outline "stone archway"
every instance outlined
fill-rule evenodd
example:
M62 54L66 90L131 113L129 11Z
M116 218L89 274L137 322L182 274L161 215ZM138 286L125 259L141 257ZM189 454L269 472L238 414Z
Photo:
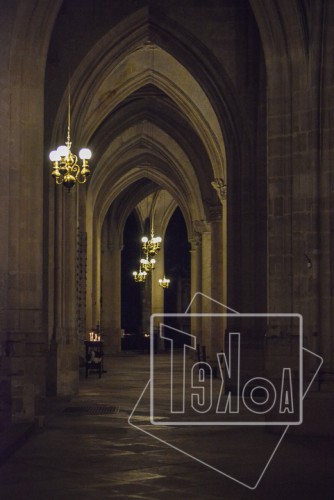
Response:
M92 264L91 275L88 276L88 295L93 297L92 303L96 305L96 311L92 310L92 319L87 322L93 324L99 315L99 299L100 287L99 280L100 228L106 211L110 205L128 185L144 177L151 179L160 184L168 186L181 207L183 204L190 236L192 239L194 220L205 220L209 214L209 206L217 202L217 196L211 185L212 179L219 177L226 179L223 141L220 128L212 108L200 87L195 81L191 90L192 78L188 75L189 97L182 89L177 96L177 82L160 73L157 56L161 52L161 67L165 69L169 65L172 76L175 68L158 47L150 48L140 46L132 56L126 60L126 64L133 64L142 51L143 61L137 62L138 70L131 73L131 89L134 93L142 85L153 84L158 91L163 90L185 112L190 113L194 122L199 124L194 127L207 153L206 180L200 184L197 180L197 175L186 152L180 148L170 135L150 122L144 121L121 132L102 153L87 193L87 207L88 262ZM103 112L99 118L102 122L108 115L108 106L117 108L119 102L109 98L109 93L101 108ZM153 70L146 65L153 62L152 56L147 58L147 50L156 51ZM96 104L88 103L88 108L96 118ZM124 91L118 98L128 98L129 90ZM201 205L201 200L209 197L213 202L206 200L206 205ZM180 76L180 80L185 83L185 69ZM200 194L203 189L209 191L209 195ZM100 87L112 85L103 81ZM212 163L216 166L210 170L207 166ZM109 80L118 79L117 73ZM202 112L197 103L202 102ZM91 125L87 119L87 130ZM141 150L146 147L145 155ZM153 165L160 165L157 170ZM144 68L140 67L144 60ZM81 106L83 117L85 112Z
M109 208L131 184L146 178L171 192L184 214L190 240L201 243L192 254L197 263L193 268L193 292L198 291L198 286L209 295L214 294L226 303L227 285L227 214L226 189L227 183L225 141L223 136L222 117L217 114L213 96L208 97L208 89L172 54L150 40L155 38L159 39L159 29L152 25L146 9L124 23L124 28L130 31L122 34L122 43L115 45L115 31L108 33L88 54L78 67L71 80L72 119L76 124L77 140L92 143L97 159L87 191L80 191L76 204L82 230L87 233L87 326L93 325L100 320L101 233L104 218ZM131 99L143 89L150 87L151 98L160 104L164 100L164 114L157 123L153 110L137 110L133 118L127 117L121 110L124 103L131 103ZM183 130L171 131L169 124L175 109L195 138L190 144L183 137ZM66 108L65 94L56 119L53 136L58 137ZM112 127L115 122L114 116L124 117L128 119L123 126ZM133 201L127 201L124 211L134 208ZM207 332L206 341L210 353L212 340ZM115 318L119 317L119 305L115 304ZM113 329L120 330L117 318ZM235 147L234 162L239 158ZM135 22L135 29L129 29L131 22ZM206 325L206 330L210 332L213 325ZM121 241L118 230L115 241ZM216 345L222 345L222 340L216 339ZM117 26L116 32L122 31L122 26ZM143 27L150 27L150 35ZM117 277L116 291L120 280ZM235 136L233 142L236 146L237 141ZM116 260L119 264L119 254Z
M61 2L53 2L51 8L34 1L24 0L8 8L4 23L8 22L4 32L10 41L11 59L9 66L11 93L10 106L6 101L9 94L5 91L3 123L5 146L1 150L5 172L4 181L8 188L5 198L6 214L11 213L2 230L3 240L17 246L19 253L9 255L9 245L5 248L3 260L5 283L16 274L10 293L6 293L2 302L5 306L4 328L11 327L4 335L17 335L17 321L20 317L19 335L27 329L36 333L37 343L40 335L45 346L54 338L55 348L61 351L52 390L65 393L75 391L77 382L77 344L70 345L76 334L75 319L72 313L76 306L69 302L71 315L67 314L61 291L65 289L73 301L75 296L75 278L71 277L69 289L65 268L61 269L63 256L60 245L69 243L68 250L69 257L68 270L75 270L76 250L75 233L79 225L80 231L85 232L86 191L81 189L79 197L67 198L46 181L44 187L40 181L45 170L44 153L50 137L56 142L62 138L61 131L66 114L66 91L57 118L53 121L53 111L45 117L46 147L43 143L43 95L45 82L46 97L50 97L50 75L44 83L47 48ZM216 124L209 129L204 124L206 115L200 107L182 94L180 81L175 94L174 82L159 70L155 75L146 70L142 81L138 77L135 87L126 87L127 93L118 97L131 96L134 90L149 82L164 90L183 112L189 111L197 134L210 161L206 164L199 162L195 169L200 182L205 220L218 204L215 192L210 188L213 178L224 178L224 147L230 165L237 170L242 157L239 144L244 127L236 97L237 93L218 60L199 40L166 16L160 16L152 9L145 9L130 16L125 25L121 23L91 53L92 59L83 59L73 78L73 118L77 124L77 140L91 140L104 115L96 116L91 128L87 129L83 120L90 106L95 83L99 86L106 78L93 79L96 75L91 68L117 74L116 67L123 59L129 61L134 50L149 40L162 51L158 55L175 68L182 68L182 78L188 70L187 82L205 89L206 101ZM25 283L26 250L27 244L31 250L30 274L42 287L22 297L18 283ZM196 215L187 209L187 200L183 199L184 213L188 215L188 224L191 229ZM59 73L59 96L65 86L63 73L60 68ZM190 164L195 165L196 150L189 150ZM20 134L22 124L29 126L29 134L24 136ZM69 217L67 227L61 228L60 222L65 214ZM31 231L29 235L20 230L22 224L30 225ZM105 55L109 51L111 64L105 65ZM113 112L118 102L109 96ZM196 228L202 227L201 215L195 223ZM15 22L15 30L9 33L8 27ZM40 385L27 379L27 386ZM37 56L39 63L38 72L35 67ZM122 36L128 28L128 37ZM48 329L48 341L44 338ZM64 41L65 52L68 40ZM196 87L187 87L188 92ZM203 197L203 188L208 197ZM56 98L54 108L59 104ZM26 168L19 169L19 164Z
M182 197L166 172L163 180L157 175L150 181L161 183L183 202L188 225L194 237L192 241L194 284L201 286L199 269L203 262L201 239L209 240L206 219L221 227L214 214L218 199L210 186L215 178L228 182L228 243L229 297L229 305L244 312L256 305L262 311L267 305L267 286L269 309L297 309L305 315L308 339L325 358L325 379L333 377L333 340L331 335L333 318L331 221L332 217L331 141L332 57L330 45L333 13L329 2L265 2L258 0L231 3L211 2L216 6L203 7L204 18L213 30L201 39L202 26L187 22L195 17L186 5L182 14L169 10L166 2L160 2L161 11L147 7L134 13L130 2L115 1L114 6L124 5L116 20L108 18L100 31L90 30L84 38L77 31L74 50L79 48L73 78L73 113L78 141L92 141L96 157L96 172L108 170L108 162L99 163L109 138L113 143L142 120L146 120L177 142L186 153L198 181L205 218L193 221L196 209L188 210L184 192ZM45 392L45 373L51 374L51 392L72 393L77 387L77 359L75 304L75 278L66 276L76 267L76 230L86 233L86 195L93 195L83 189L78 197L67 198L50 183L45 154L51 142L59 142L66 117L67 73L61 60L69 48L69 37L61 22L66 14L59 0L49 5L35 0L21 0L4 6L1 19L3 48L1 90L1 168L3 188L1 195L1 338L6 358L1 373L6 395L0 400L9 400L14 387L19 387L24 397L18 396L15 417L32 415L35 398ZM202 119L209 116L182 93L182 82L172 82L169 73L149 64L131 80L130 70L138 49L143 60L146 42L157 47L157 58L181 73L194 91L197 83L204 92L210 108L216 118L216 125L207 129ZM155 153L131 155L133 161L139 160L145 176L148 170L147 160L153 160L164 172L163 153L168 143L161 138L160 143L142 141L140 145L153 147ZM253 47L237 46L238 38L228 41L229 25L234 30L240 17L250 29ZM145 86L161 90L152 97L163 117L140 108L138 94ZM94 216L98 219L104 206L120 199L117 191L111 200L99 187L91 198L91 207L100 207ZM63 7L76 9L83 19L96 3L73 0ZM247 294L238 283L244 278L248 287L255 279L262 297L253 300L255 287ZM219 146L224 146L228 176L220 175ZM227 39L220 38L222 25L231 10L234 22L227 18ZM68 272L64 265L65 255L61 250L70 238ZM20 377L7 373L14 362L20 367ZM29 369L35 355L40 359L34 376ZM193 146L188 147L178 131L177 122ZM305 264L304 252L313 260L312 272ZM212 9L222 9L216 25ZM66 310L63 289L71 297ZM194 127L190 127L186 115L188 111ZM56 354L53 360L48 358L53 348ZM114 87L103 89L103 81ZM133 98L136 102L122 110ZM132 168L130 157L124 164ZM238 17L240 6L246 10ZM70 216L62 227L65 214ZM211 33L219 34L211 41ZM221 145L217 129L223 138Z
M86 303L86 326L90 328L100 320L101 288L101 233L104 219L110 207L124 200L123 214L136 206L128 197L128 187L146 179L171 193L183 212L192 246L192 294L200 290L227 303L227 288L232 305L240 310L252 310L256 301L262 304L266 301L266 274L262 273L260 301L254 293L258 271L265 269L266 254L261 255L259 266L258 250L266 247L264 162L262 156L259 170L256 161L257 141L247 128L247 110L243 110L236 86L217 57L197 38L170 18L151 8L144 8L125 17L91 45L81 59L71 77L72 121L75 125L76 141L90 145L94 152L94 172L87 189L80 189L71 204L57 191L55 201L56 219L60 225L61 214L71 213L72 224L57 229L62 245L69 249L69 269L75 267L76 254L75 229L86 236L87 285L82 295ZM67 92L64 80L57 91L60 104L54 120L52 142L59 138L66 115ZM220 338L212 340L211 331L225 330L221 326L205 325L208 352L223 344ZM120 242L119 228L125 222L117 209L117 217L110 226L116 229L115 240ZM59 323L60 311L67 311L58 293L55 319ZM66 282L66 270L54 278L59 291ZM66 294L75 296L77 286L73 278L70 287L65 287ZM119 306L116 306L114 329L118 329ZM261 199L260 217L255 207ZM65 328L72 337L73 324ZM247 287L239 284L245 279ZM263 97L260 88L259 104ZM252 238L255 229L257 239Z

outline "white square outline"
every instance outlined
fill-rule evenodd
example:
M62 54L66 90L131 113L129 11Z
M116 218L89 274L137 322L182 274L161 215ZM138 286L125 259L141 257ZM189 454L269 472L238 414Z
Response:
M156 313L151 315L150 320L150 421L152 425L167 426L196 426L213 425L218 426L222 425L229 426L263 426L272 425L279 426L300 425L303 421L303 338L302 334L303 322L303 318L301 314L295 313L164 313ZM154 420L154 322L155 318L182 317L201 317L231 317L235 318L236 316L241 317L261 317L272 318L276 317L299 318L299 420L290 422L286 421L271 422L234 422L230 421L226 422L216 422L180 421L172 421Z

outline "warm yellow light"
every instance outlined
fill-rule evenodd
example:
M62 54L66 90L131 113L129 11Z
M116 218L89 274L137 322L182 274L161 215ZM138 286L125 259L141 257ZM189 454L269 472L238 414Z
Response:
M89 148L84 148L79 151L79 157L84 160L88 160L91 159L92 154Z
M69 190L76 184L84 184L87 180L91 173L90 167L88 161L92 155L91 151L87 148L82 148L79 152L79 156L82 161L82 165L79 164L78 156L70 151L72 144L70 136L70 93L68 96L68 115L67 138L65 144L59 146L56 150L52 151L49 155L50 160L53 162L51 175L57 184L61 184Z
M159 279L159 285L163 288L168 288L170 283L170 279L165 278L165 275L163 279Z
M62 157L66 157L68 155L69 151L68 147L64 145L62 145L57 148L57 153Z
M60 161L61 159L61 157L57 150L54 150L50 152L49 157L52 162Z

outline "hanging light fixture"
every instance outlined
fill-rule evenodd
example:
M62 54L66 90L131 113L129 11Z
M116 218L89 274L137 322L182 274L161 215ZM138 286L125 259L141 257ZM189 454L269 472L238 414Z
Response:
M160 287L164 288L168 288L170 283L170 279L167 279L164 275L164 278L163 279L159 279L159 283Z
M145 282L147 276L147 272L146 271L141 269L141 266L139 272L135 271L132 273L134 278L135 282L139 282L140 283Z
M142 237L141 241L142 243L142 250L146 256L140 260L140 268L147 272L153 271L155 267L156 261L155 259L150 257L155 255L159 252L162 239L161 237L154 237L153 222L152 220L151 236L151 240L146 236Z
M70 137L70 92L69 90L68 103L68 117L67 140L64 145L59 146L56 150L51 151L49 157L53 164L53 169L51 173L52 176L55 180L56 184L61 184L69 190L77 183L82 184L86 182L91 172L88 161L91 157L91 152L88 148L84 148L79 151L79 156L82 161L81 167L78 162L78 156L72 153L71 150L72 143Z
M150 211L151 227L151 236L150 240L147 236L143 236L141 240L142 244L142 248L143 252L147 255L153 256L157 254L159 252L162 239L160 236L154 236L154 203L153 201L151 207Z
M141 241L142 241L142 250L143 250L145 254L151 255L155 255L159 252L160 248L160 244L162 240L161 236L155 237L154 236L153 226L151 232L151 237L149 240L147 236L143 237Z
M140 261L141 267L143 269L147 272L153 271L155 267L156 260L152 258L149 261L148 254L146 254L146 258L142 258Z
M155 255L160 249L160 242L162 241L160 237L156 238L152 237L149 241L147 237L142 237L142 251L144 249L145 257L140 259L140 268L139 272L135 271L132 273L135 281L138 282L145 282L147 274L155 269L156 260L154 258L150 258L151 255ZM154 243L150 240L155 240Z

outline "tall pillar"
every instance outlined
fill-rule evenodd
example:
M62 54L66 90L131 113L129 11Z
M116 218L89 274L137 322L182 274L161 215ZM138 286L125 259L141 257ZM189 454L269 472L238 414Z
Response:
M202 300L195 300L191 311L209 315L192 319L192 331L196 335L198 342L201 346L205 346L207 359L214 365L217 363L216 353L221 351L224 347L224 334L226 327L226 319L224 318L211 316L212 313L223 313L227 311L220 304L225 304L226 296L226 273L225 269L226 260L223 256L224 248L224 241L226 244L226 235L224 238L223 219L223 209L221 205L210 208L210 214L211 222L197 221L194 224L195 233L201 236L201 246L195 241L192 246L191 277L192 295L198 291L207 297L202 297Z
M117 241L110 242L108 228L108 224L104 224L102 230L101 253L101 325L103 332L103 339L105 343L105 351L108 353L115 353L120 352L121 348L121 252L122 248L120 244L117 245Z
M55 279L54 335L51 341L48 376L48 393L62 396L75 394L78 390L79 378L79 341L77 329L77 306L76 302L77 296L76 272L77 262L77 192L75 187L69 194L62 186L57 186L56 190L55 225L55 251L54 255Z
M191 251L190 249L191 257L191 300L196 294L202 290L201 261L201 234L195 231L195 237L191 241ZM201 322L199 317L195 316L191 318L191 334L195 336L198 344L202 344ZM193 302L192 302L190 311L192 314L201 313L201 297L199 294Z
M111 348L112 326L111 313L112 291L110 284L112 280L112 269L113 271L111 250L108 243L108 224L105 222L102 227L101 242L101 314L100 321L103 337L105 352L108 352Z
M212 279L213 279L211 267L212 263L211 256L211 236L210 225L206 222L202 235L202 260L201 264L202 268L201 280L202 284L202 293L211 299L212 296ZM212 338L212 319L210 316L202 317L201 326L202 333L201 338L201 345L205 346L207 358L208 361L210 361L212 354L211 342ZM210 315L212 310L212 301L204 297L202 300L201 308L201 312Z
M54 20L55 7L29 2L9 3L3 8L0 23L2 54L0 65L1 76L0 83L0 172L1 176L0 197L0 317L0 423L33 420L36 400L45 395L45 382L47 347L47 316L46 273L43 224L46 206L43 197L43 181L45 170L43 142L44 120L44 75L49 29Z
M334 267L333 263L334 247L334 218L333 173L334 151L333 139L334 135L334 125L333 120L334 110L333 99L334 91L332 66L333 62L333 32L334 14L329 4L324 7L317 6L322 16L325 34L319 40L322 53L320 57L315 57L314 66L314 75L321 73L321 82L322 88L315 95L319 96L319 112L318 116L322 118L319 134L315 139L320 139L321 143L316 165L316 171L320 177L319 179L318 204L319 210L318 227L319 254L313 259L319 270L319 286L316 291L318 299L318 321L312 337L317 341L320 353L324 360L321 376L321 386L323 390L334 391L334 337L333 333L334 325Z
M148 334L150 330L151 303L152 297L152 276L149 272L147 276L145 282L140 284L141 286L141 295L142 311L142 315L141 334Z
M211 274L212 278L211 285L211 298L220 303L226 305L226 281L226 277L224 271L224 260L223 217L223 210L221 205L219 205L210 209L210 214L211 220L210 224L211 232ZM216 363L216 353L221 352L224 348L224 335L226 327L226 318L222 317L212 317L211 330L211 349ZM225 308L215 302L212 302L211 307L211 313L225 313L227 312Z
M161 245L161 248L157 256L155 268L152 273L151 278L151 314L164 314L164 290L159 284L159 279L163 279L164 275L164 245ZM159 328L159 323L156 322L153 326L155 333L155 337L156 347L160 352L164 347L163 341L157 333L157 331Z
M152 299L151 300L151 314L159 314L163 313L164 309L164 289L159 286L159 279L162 279L164 275L164 246L162 245L160 250L157 256L156 261L155 268L152 273L151 288Z

